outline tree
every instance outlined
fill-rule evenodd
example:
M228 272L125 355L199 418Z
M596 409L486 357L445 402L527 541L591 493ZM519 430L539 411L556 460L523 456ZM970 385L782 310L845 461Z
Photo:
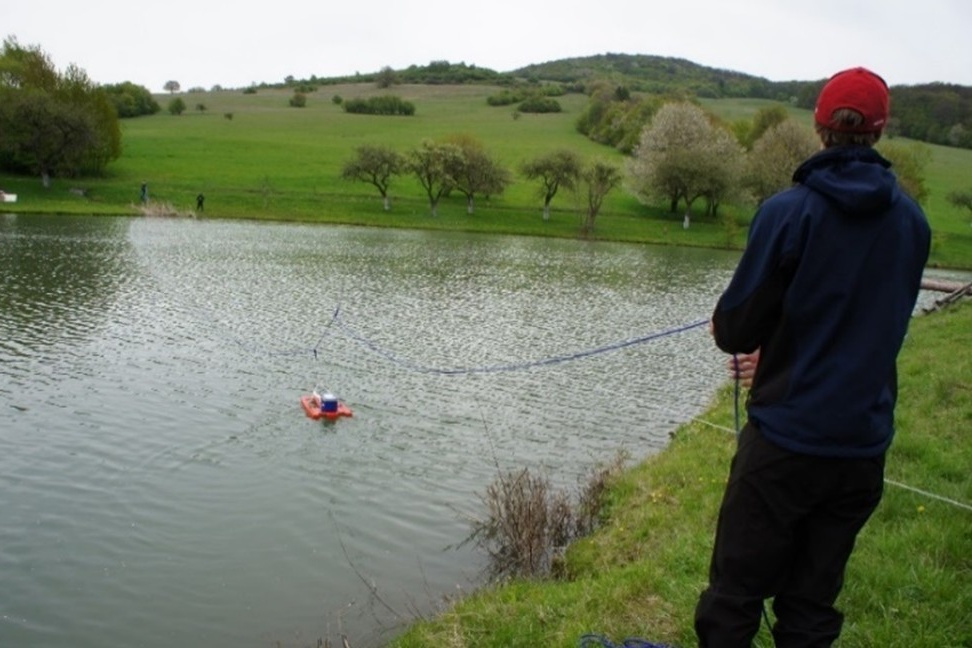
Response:
M4 41L0 58L0 167L10 172L39 174L45 187L50 186L50 178L55 175L72 176L101 173L106 165L121 154L121 136L117 112L107 93L95 85L80 68L70 64L62 74L56 70L48 57L37 46L23 47L12 37Z
M606 82L596 82L589 92L590 96L588 104L576 122L577 130L595 141L613 146L625 153L632 152L644 127L662 103L655 96L632 99L628 90L622 86L613 86Z
M405 160L399 153L387 147L382 146L364 145L355 149L356 157L345 163L340 176L346 180L368 182L377 188L382 198L385 212L391 208L388 192L392 178L401 173L405 166Z
M397 77L395 72L390 66L385 66L378 72L376 79L376 86L381 89L386 89L397 83L398 83Z
M186 105L184 101L181 97L174 97L168 104L167 108L168 112L172 115L177 116L181 115L186 109Z
M622 173L618 167L602 161L595 161L581 173L581 179L587 189L587 212L583 230L587 235L593 232L596 219L608 193L620 184L622 179Z
M454 184L454 188L466 197L468 214L474 214L474 202L476 194L489 196L501 194L511 182L510 173L497 162L484 148L481 142L471 136L457 134L446 138L446 142L459 148L460 156L452 160L453 165L448 172Z
M955 190L950 192L946 197L950 204L956 207L968 209L972 214L972 189L966 189L964 190Z
M306 107L307 99L306 94L298 91L295 91L293 95L289 100L289 106L294 107L301 108Z
M540 194L543 199L543 220L550 220L550 203L561 188L570 190L574 188L581 173L581 162L579 157L575 152L563 149L540 156L526 162L521 166L521 171L529 180L540 180Z
M169 80L164 84L163 88L171 94L178 92L181 88L180 82L173 80Z
M729 130L713 125L702 109L690 103L669 103L660 108L650 124L645 127L628 169L635 194L645 203L658 197L668 200L672 213L676 212L680 202L684 201L683 227L689 228L693 202L700 198L706 199L708 213L714 216L720 202L734 190L741 174L743 155L742 149Z
M425 140L420 147L408 152L406 166L416 177L428 196L432 217L437 216L437 209L440 198L456 186L449 170L455 168L461 155L461 151L456 145Z
M130 82L102 86L114 104L120 118L127 118L145 115L150 115L159 112L161 108L148 89Z
M918 202L922 203L927 199L929 191L925 183L925 176L924 171L932 156L931 150L927 145L918 143L909 145L892 142L882 141L878 147L880 154L892 163L892 171L896 174L899 184L905 192Z
M751 149L754 144L771 128L784 122L788 119L787 109L782 106L773 106L759 109L754 116L752 120L752 127L748 130L746 140L741 142L747 149Z
M753 144L752 149L747 155L744 170L743 184L752 192L758 204L763 202L768 197L792 185L792 174L800 164L818 150L820 146L819 138L809 129L792 120L787 120L771 127Z

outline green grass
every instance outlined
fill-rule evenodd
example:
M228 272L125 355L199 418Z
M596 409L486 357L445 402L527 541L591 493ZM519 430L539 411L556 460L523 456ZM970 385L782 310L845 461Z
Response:
M571 148L587 159L601 158L623 166L625 155L582 137L573 127L588 98L577 94L560 97L563 113L514 117L511 107L488 107L486 98L500 89L488 86L396 86L390 91L417 106L415 117L384 117L348 114L330 100L336 94L346 99L388 93L369 84L328 85L309 95L306 109L288 107L289 90L263 90L251 95L231 91L181 94L189 109L178 118L167 113L123 121L123 157L109 166L106 177L80 180L56 179L48 191L36 179L0 174L0 189L20 195L18 204L0 203L0 211L23 213L136 214L140 183L148 181L151 200L170 204L180 211L193 211L197 193L206 194L205 217L245 218L570 237L579 236L583 205L578 197L564 191L554 199L552 220L543 223L537 186L518 175L503 195L478 201L475 215L466 215L464 199L458 194L442 201L438 218L432 218L423 191L412 177L400 177L392 186L393 210L384 212L377 191L369 185L340 180L340 169L359 144L383 144L404 152L419 145L423 139L465 132L478 138L500 162L515 172L522 162L557 148ZM593 236L598 239L712 247L743 247L752 205L727 205L722 208L734 227L697 215L690 230L681 229L681 217L669 214L663 205L645 206L621 188L608 195ZM969 216L945 201L948 191L969 186L972 175L972 151L934 147L927 178L931 192L927 210L936 234L931 264L972 269L972 229ZM757 100L704 101L705 107L730 121L749 117L772 102ZM809 121L808 111L793 111L798 116ZM76 188L86 189L85 198L70 191ZM200 103L206 106L205 112L194 109Z
M667 449L623 473L609 491L608 515L604 528L570 547L567 556L568 581L518 581L485 589L453 604L433 619L417 622L391 644L397 648L509 648L519 646L576 646L584 633L604 634L617 642L629 636L680 646L696 645L692 624L695 602L705 583L717 511L734 445L732 395L726 388L705 415L681 427ZM963 303L944 311L915 319L902 355L897 437L888 458L886 475L889 482L881 505L862 532L848 568L847 581L837 605L848 615L839 647L972 647L972 531L972 438L967 434L972 425L972 303ZM897 484L920 489L965 504L965 508L913 492ZM755 646L773 646L767 630L762 627Z

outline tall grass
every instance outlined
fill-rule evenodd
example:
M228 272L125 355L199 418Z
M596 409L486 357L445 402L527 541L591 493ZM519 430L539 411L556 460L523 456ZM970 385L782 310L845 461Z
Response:
M511 107L490 107L486 100L498 87L398 85L390 91L418 107L411 118L347 114L333 99L369 98L390 92L365 83L323 86L308 95L306 108L290 107L291 90L261 90L255 94L230 91L182 94L189 109L179 117L164 113L123 121L123 157L109 166L106 177L80 180L56 179L51 189L42 189L39 179L0 175L0 189L20 195L18 204L0 203L1 211L136 214L141 182L148 182L151 200L168 203L177 211L193 211L197 194L206 195L204 216L273 219L392 227L425 228L569 237L580 236L585 201L565 191L553 200L553 219L544 223L536 185L515 173L524 161L558 148L571 148L587 160L602 159L623 167L625 157L618 151L592 142L576 131L575 123L588 98L573 93L558 98L564 112L514 117ZM341 180L340 169L361 144L382 144L403 152L428 139L464 132L477 138L504 165L514 171L515 181L503 194L477 201L476 214L466 215L463 197L456 195L441 202L438 218L432 218L423 190L411 176L400 177L391 185L392 211L384 212L378 192L369 185ZM644 206L623 188L609 194L592 236L597 239L715 247L742 247L753 205L724 205L719 220L697 214L689 231L682 230L680 216L669 214L666 205ZM953 189L968 188L972 174L972 151L933 147L927 180L931 193L927 210L937 235L931 263L972 269L972 231L967 214L947 203L945 196ZM748 118L771 102L755 100L705 101L705 107L729 121ZM810 120L807 111L792 111L798 118Z
M597 633L616 639L635 637L678 646L696 645L692 624L695 602L705 583L717 510L734 447L732 391L720 392L708 413L681 427L667 449L623 473L609 488L604 527L567 549L564 580L519 580L483 590L445 609L437 618L413 625L391 645L400 648L438 647L501 648L536 646L575 647L583 634ZM966 302L915 320L901 356L897 436L887 459L887 487L882 503L859 537L838 605L848 615L839 646L870 648L959 647L972 645L972 509L972 440L967 431L972 428L972 303ZM756 646L773 646L766 628L762 628Z

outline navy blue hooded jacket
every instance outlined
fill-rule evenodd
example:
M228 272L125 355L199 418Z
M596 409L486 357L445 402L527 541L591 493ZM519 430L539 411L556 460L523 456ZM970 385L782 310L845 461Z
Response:
M716 344L727 353L762 351L747 405L749 418L771 442L795 452L827 457L868 457L882 455L893 438L893 414L897 393L896 360L914 308L930 246L930 228L919 206L901 191L887 161L869 147L838 147L824 150L804 162L794 174L795 186L768 199L754 217L746 250L712 317Z

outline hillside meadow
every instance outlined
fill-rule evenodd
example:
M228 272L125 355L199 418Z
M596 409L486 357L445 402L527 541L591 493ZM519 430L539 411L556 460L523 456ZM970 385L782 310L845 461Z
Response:
M264 219L571 237L578 237L585 197L564 190L554 198L552 219L542 221L538 183L526 180L517 172L522 162L559 148L571 148L587 160L601 159L624 167L625 155L591 141L576 131L573 124L587 103L586 95L570 94L558 98L563 113L514 115L513 106L491 107L485 100L500 89L492 86L401 85L383 91L370 84L325 85L308 95L306 108L289 107L292 90L262 89L255 94L232 91L188 93L157 97L163 108L178 95L188 108L180 117L164 111L154 116L123 120L123 154L101 178L56 179L47 191L37 179L0 174L0 189L19 196L18 204L0 203L0 210L22 213L73 213L136 214L140 185L147 182L151 202L166 204L184 214L195 210L195 196L205 194L205 217ZM463 196L457 194L443 200L436 218L431 216L423 189L409 176L398 177L391 187L393 210L384 212L377 190L369 184L343 181L339 171L360 144L385 145L405 153L425 140L456 134L467 134L478 138L499 162L514 172L514 182L502 195L478 199L474 215L467 215ZM662 205L644 206L622 187L608 195L593 236L598 239L697 246L742 248L754 205L723 205L721 219L709 219L696 214L688 232L682 229L680 215L673 215ZM929 146L931 157L925 177L931 192L926 208L936 234L931 264L972 269L972 214L947 204L947 192L972 185L972 151ZM333 99L363 98L392 93L416 105L412 118L347 114ZM750 117L759 109L774 103L765 99L704 100L704 107L729 122ZM790 109L794 117L810 124L809 111Z

